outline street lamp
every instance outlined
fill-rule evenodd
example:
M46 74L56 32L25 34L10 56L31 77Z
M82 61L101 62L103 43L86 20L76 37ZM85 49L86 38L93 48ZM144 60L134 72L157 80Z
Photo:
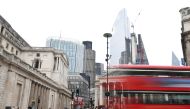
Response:
M103 35L106 39L107 37L107 52L105 61L107 62L107 83L106 88L107 86L105 96L107 96L107 109L109 108L108 101L109 96L110 94L108 88L109 87L108 80L108 61L110 57L110 55L108 53L108 38L112 37L112 34L108 33L106 33Z

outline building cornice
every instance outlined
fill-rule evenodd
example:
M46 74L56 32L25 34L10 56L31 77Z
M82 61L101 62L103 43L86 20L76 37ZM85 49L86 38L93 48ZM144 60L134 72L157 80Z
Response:
M181 21L186 22L190 21L190 18L186 18L188 19L184 19Z
M65 53L63 51L55 49L51 47L30 47L32 48L28 47L25 47L21 50L24 52L51 52L55 55L59 55L63 57L64 60L67 64L68 67L69 63L68 59L69 59Z
M28 46L29 47L31 46L17 33L5 19L0 15L0 22L5 29L7 33L8 32L7 34L6 32L7 36L6 38L5 34L2 34L2 36L3 36L17 46L19 46L19 48Z
M181 34L181 38L182 37L189 35L190 35L190 31L185 31L187 32L182 32Z

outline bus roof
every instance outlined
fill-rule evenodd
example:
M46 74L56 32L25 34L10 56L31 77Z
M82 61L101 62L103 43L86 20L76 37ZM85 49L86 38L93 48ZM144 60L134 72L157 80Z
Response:
M150 69L155 70L179 70L190 71L190 66L169 66L155 65L137 65L125 64L121 64L119 65L115 65L110 67L112 70L112 68L125 69L142 69L146 70Z

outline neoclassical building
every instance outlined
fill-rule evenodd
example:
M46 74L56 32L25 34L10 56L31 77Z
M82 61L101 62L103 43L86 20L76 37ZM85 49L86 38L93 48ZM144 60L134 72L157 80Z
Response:
M61 109L66 108L71 109L71 93L68 89L67 77L69 65L68 60L65 54L52 48L43 47L39 47L35 48L30 46L11 26L4 18L0 16L0 109L11 108L22 109L26 109L33 104L39 109Z
M181 26L182 24L181 31L181 39L183 54L185 62L185 63L188 67L190 64L190 7L186 7L179 10L179 11L181 15Z

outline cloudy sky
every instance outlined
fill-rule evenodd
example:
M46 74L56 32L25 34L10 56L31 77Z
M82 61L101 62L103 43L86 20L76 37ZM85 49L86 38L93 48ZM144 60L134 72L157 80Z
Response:
M181 31L181 17L179 11L179 9L186 7L190 7L190 0L0 0L1 5L0 8L0 13L12 26L31 46L44 47L47 38L52 36L58 37L61 35L62 39L66 38L70 38L75 40L84 41L88 40L93 42L93 49L96 50L96 61L104 63L106 56L106 40L102 35L107 32L111 32L112 27L115 19L119 11L123 8L127 9L129 20L135 24L135 32L138 34L142 34L144 44L150 64L155 65L171 65L171 61L172 51L176 54L178 58L182 58L181 39L180 35ZM140 15L138 16L139 11Z

